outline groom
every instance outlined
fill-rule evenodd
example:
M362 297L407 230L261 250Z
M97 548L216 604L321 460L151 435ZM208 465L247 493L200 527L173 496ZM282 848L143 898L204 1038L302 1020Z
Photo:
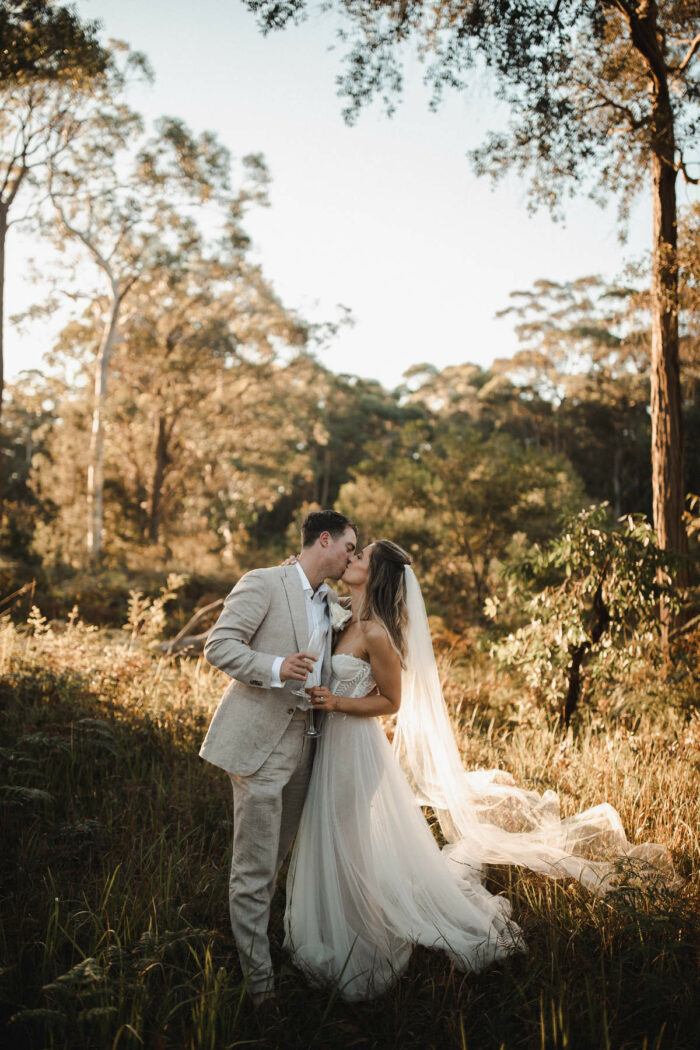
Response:
M328 604L338 601L336 593L323 582L327 578L337 580L344 574L357 545L357 529L345 516L333 511L311 512L302 525L302 551L294 565L253 570L242 577L225 600L223 610L206 643L205 656L210 663L227 673L232 680L220 701L200 751L201 757L227 771L233 784L234 835L229 894L232 929L250 995L256 1007L275 993L267 932L271 902L277 875L297 829L313 762L313 740L304 736L307 715L292 692L313 672L315 684L327 685L330 678L331 634ZM305 649L314 626L326 631L320 667Z

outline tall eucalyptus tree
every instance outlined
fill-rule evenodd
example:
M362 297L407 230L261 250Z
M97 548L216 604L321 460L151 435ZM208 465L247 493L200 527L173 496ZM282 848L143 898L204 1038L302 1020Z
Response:
M52 231L60 249L74 248L73 263L90 262L99 282L92 292L104 319L95 361L93 410L87 484L87 558L92 562L100 561L102 550L105 416L111 362L125 308L140 283L177 249L180 236L189 237L186 219L190 212L215 205L234 214L264 194L267 172L259 157L247 158L246 169L249 176L235 191L230 184L231 157L210 131L195 137L180 120L162 117L153 136L147 140L141 119L117 96L110 105L98 110L52 168L48 187L57 218Z
M166 257L135 287L114 360L121 381L111 400L118 413L142 434L141 447L135 458L144 461L143 531L153 544L160 541L164 532L177 532L173 505L195 502L197 490L195 475L218 472L216 461L228 456L244 462L252 428L260 425L261 387L274 387L280 403L284 395L277 361L279 349L306 345L308 326L283 306L259 267L249 259L249 240L237 221L230 220L216 243L209 245L199 229L185 225L178 250ZM272 448L276 437L267 431L267 446Z
M101 104L107 86L113 91L116 70L98 39L96 24L83 24L70 9L40 0L5 0L0 6L0 429L4 386L4 335L6 247L9 228L32 214L38 205L37 190L49 164L60 156L85 117L86 106ZM3 492L2 460L0 456L0 506Z
M679 174L689 183L698 183L698 168L692 170L689 152L698 139L700 93L700 0L360 0L329 0L325 7L336 10L343 20L341 34L347 48L339 87L348 100L346 115L350 120L377 95L390 107L402 87L402 57L410 43L416 44L437 102L446 88L468 91L471 77L486 67L494 77L497 95L507 104L512 118L506 131L491 134L473 156L477 171L497 178L510 169L531 172L532 202L557 210L564 195L585 187L600 200L617 195L624 216L635 193L647 189L653 198L651 394L653 502L655 527L662 547L680 552L687 548L683 523L683 450L678 355L678 277L676 184ZM265 31L281 28L308 15L309 0L245 0Z

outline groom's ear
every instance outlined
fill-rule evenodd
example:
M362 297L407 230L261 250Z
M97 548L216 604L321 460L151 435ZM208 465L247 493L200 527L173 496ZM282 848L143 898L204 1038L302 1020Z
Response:
M318 540L322 548L327 548L330 543L332 538L329 531L325 531L320 534Z

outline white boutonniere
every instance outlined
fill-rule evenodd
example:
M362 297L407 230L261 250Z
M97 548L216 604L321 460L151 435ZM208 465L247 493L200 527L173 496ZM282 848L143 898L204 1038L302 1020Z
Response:
M329 611L331 627L334 631L342 631L346 624L351 618L352 614L350 610L346 609L338 602L333 602L330 607Z

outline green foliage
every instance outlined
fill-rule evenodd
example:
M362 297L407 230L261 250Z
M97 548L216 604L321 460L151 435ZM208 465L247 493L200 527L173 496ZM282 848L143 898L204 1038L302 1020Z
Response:
M0 6L0 78L26 81L43 80L95 75L103 70L108 56L98 39L98 23L81 21L70 6L56 3L51 0L4 0Z
M405 3L398 0L329 0L326 6L337 12L344 67L338 79L340 91L347 101L346 118L354 120L362 108L379 98L391 113L404 86L403 63L405 53L414 47L424 63L435 106L447 90L468 92L485 67L492 72L499 98L507 104L511 120L472 154L477 170L499 177L512 169L532 171L531 196L534 202L554 209L565 193L588 183L593 194L620 190L625 197L636 191L646 175L655 116L653 84L672 79L671 110L680 154L693 149L700 89L692 45L698 20L695 0L670 0L662 4L601 3L596 0L562 0L553 5L542 0L516 3L490 0L473 3L450 0ZM309 0L245 0L264 31L279 30L309 14ZM657 34L664 39L662 48L656 44Z
M381 474L376 470L377 454L356 468L355 479L340 490L339 505L372 539L387 535L414 555L429 602L452 625L458 625L481 608L494 583L494 571L518 535L532 542L553 536L560 519L579 507L584 499L580 483L564 458L525 444L505 432L484 433L458 413L427 423L416 423L404 427Z
M338 82L349 103L345 115L350 120L378 96L391 113L403 87L402 60L412 43L426 66L426 81L432 85L434 106L446 90L468 91L474 76L487 70L493 74L497 97L507 105L509 119L471 154L477 174L488 174L496 181L512 170L530 174L529 195L533 208L543 206L560 218L563 198L585 189L603 205L615 194L624 225L632 200L649 179L654 201L653 274L650 302L654 346L651 409L655 439L652 444L655 525L663 548L682 552L686 545L681 523L684 490L680 385L678 379L678 273L676 179L680 172L688 183L697 181L685 162L696 144L700 99L696 0L669 0L665 3L600 2L596 0L559 0L553 5L542 0L480 0L474 3L451 0L408 3L397 0L329 0L325 7L338 13L346 67ZM308 13L309 0L246 0L264 30L282 29Z
M584 656L590 687L628 674L636 663L654 658L659 630L658 604L663 600L677 609L678 600L670 582L675 559L658 547L653 530L642 516L628 516L619 526L610 523L608 506L602 504L581 512L568 522L561 536L543 546L537 544L507 570L516 587L514 597L530 620L495 646L492 652L503 666L521 668L530 687L550 704L565 710L565 699L575 686L574 708L578 697L578 673ZM495 620L498 615L498 601L491 601L486 612Z

